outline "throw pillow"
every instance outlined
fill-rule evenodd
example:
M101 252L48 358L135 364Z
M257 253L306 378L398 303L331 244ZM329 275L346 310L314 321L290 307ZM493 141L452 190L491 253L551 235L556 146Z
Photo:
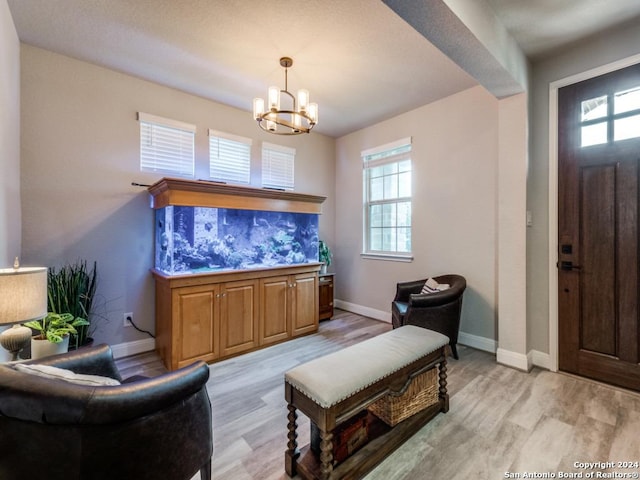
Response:
M77 374L69 370L47 365L29 364L19 364L14 364L13 368L22 372L51 379L60 380L75 384L93 386L113 386L120 385L119 381L113 378L95 375L83 374Z
M421 294L427 294L445 290L451 287L449 284L439 284L434 278L429 278L425 283L421 291Z

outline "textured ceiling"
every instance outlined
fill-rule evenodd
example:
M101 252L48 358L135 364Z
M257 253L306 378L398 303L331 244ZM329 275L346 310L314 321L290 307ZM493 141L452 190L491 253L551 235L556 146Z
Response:
M150 80L250 112L253 97L265 96L269 85L284 86L283 71L278 62L281 56L292 56L295 64L289 71L289 90L307 88L320 109L320 119L316 131L337 137L479 84L381 1L375 0L270 1L254 0L7 0L19 35L22 42ZM536 55L640 13L640 0L486 0L527 53ZM442 0L405 0L419 2L447 2Z
M492 8L500 20L518 43L525 54L533 60L541 58L545 55L579 41L589 36L634 20L640 21L640 0L485 0Z
M213 0L8 0L19 37L23 42L144 78L248 111L255 96L265 97L269 84L284 87L284 73L278 61L281 56L291 56L295 63L289 71L289 90L306 88L319 106L319 122L315 130L331 136L339 136L468 88L477 83L381 2L368 0L279 1Z

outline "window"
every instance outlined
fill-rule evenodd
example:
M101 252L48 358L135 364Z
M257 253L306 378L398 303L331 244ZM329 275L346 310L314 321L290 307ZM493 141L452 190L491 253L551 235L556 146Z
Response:
M210 178L219 181L240 184L250 184L250 155L252 140L247 138L221 132L213 130L209 130L209 156Z
M633 88L585 100L581 102L580 130L581 134L581 146L586 147L640 137L640 85Z
M412 180L411 137L371 149L362 152L364 179L364 233L364 255L383 257L394 257L398 259L411 259L411 225L412 195L411 186Z
M262 147L262 187L289 190L294 190L294 171L295 149L263 142Z
M194 140L196 128L194 125L139 112L138 117L140 125L140 170L157 173L187 177L194 177Z

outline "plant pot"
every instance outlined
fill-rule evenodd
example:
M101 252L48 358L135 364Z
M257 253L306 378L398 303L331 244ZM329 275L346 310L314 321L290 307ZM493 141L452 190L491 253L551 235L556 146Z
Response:
M32 337L31 342L31 359L37 359L53 355L64 353L68 352L69 338L67 335L61 343L54 343L50 342L46 339L43 340Z
M323 275L327 273L327 267L326 263L324 263L321 265L320 274L322 274Z

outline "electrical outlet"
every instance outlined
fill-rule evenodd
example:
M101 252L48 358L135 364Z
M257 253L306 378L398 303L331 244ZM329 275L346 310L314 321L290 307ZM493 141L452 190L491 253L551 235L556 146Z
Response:
M123 314L123 321L124 327L128 327L132 326L133 316L133 312L127 312Z

